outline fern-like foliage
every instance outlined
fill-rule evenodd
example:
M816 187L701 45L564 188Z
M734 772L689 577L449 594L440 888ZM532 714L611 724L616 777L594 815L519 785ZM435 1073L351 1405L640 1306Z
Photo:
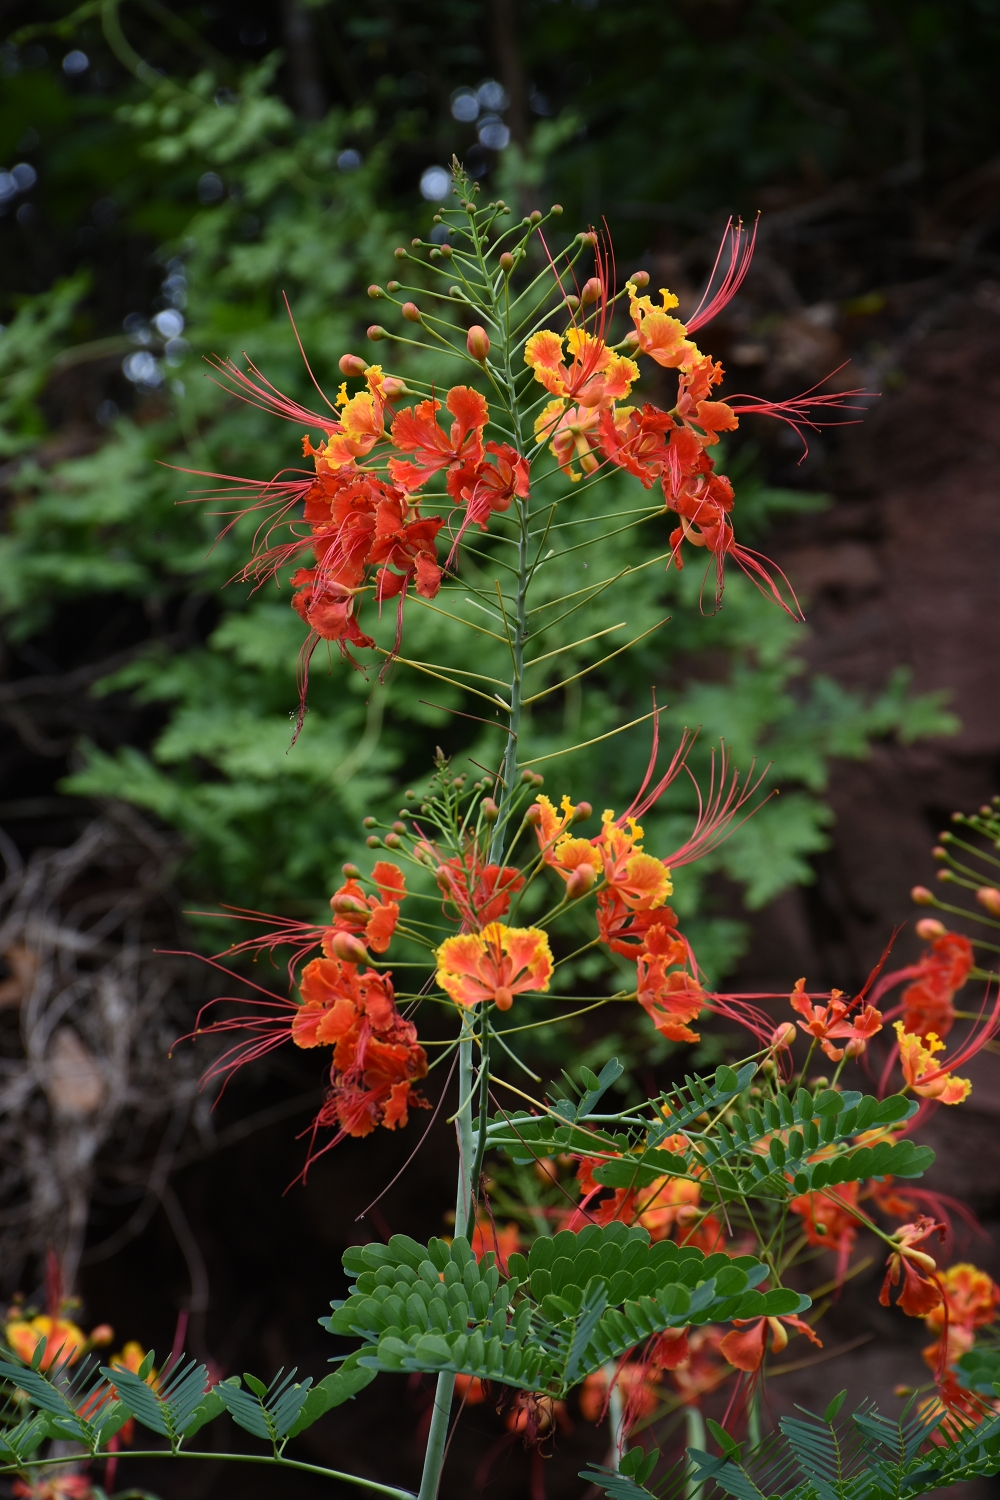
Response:
M584 1110L594 1090L589 1090L576 1108L561 1100L546 1117L517 1113L488 1123L488 1142L520 1163L566 1151L607 1159L593 1170L594 1180L612 1188L646 1187L667 1174L700 1179L705 1201L751 1197L787 1201L794 1195L873 1177L917 1178L933 1163L933 1151L912 1141L884 1139L859 1145L856 1138L902 1124L916 1111L917 1102L895 1095L882 1100L853 1091L823 1090L814 1095L802 1087L792 1096L779 1089L771 1099L724 1110L744 1093L757 1069L751 1062L740 1069L720 1068L712 1080L687 1077L684 1086L656 1101L652 1119L598 1116ZM676 1149L676 1137L683 1134L688 1144L682 1152ZM727 1113L706 1126L704 1116ZM669 1152L660 1148L667 1137L673 1137ZM608 1123L619 1123L622 1128L609 1130Z
M352 1248L343 1255L345 1268L357 1281L347 1301L337 1304L324 1325L335 1334L360 1336L365 1342L357 1363L374 1371L454 1371L528 1390L561 1396L592 1372L654 1334L672 1327L799 1312L809 1306L809 1298L779 1287L764 1293L756 1289L769 1270L752 1256L710 1255L663 1240L651 1246L647 1230L616 1223L536 1239L528 1255L511 1254L505 1280L490 1253L478 1264L466 1238L458 1235L451 1244L434 1238L426 1247L403 1235L394 1235L388 1244Z
M674 1466L659 1484L650 1480L660 1454L634 1450L623 1458L620 1472L596 1465L581 1474L613 1500L679 1500L697 1490L704 1500L714 1500L720 1493L738 1500L917 1500L918 1496L968 1480L1000 1473L1000 1415L989 1411L979 1420L944 1410L889 1419L867 1403L843 1419L839 1418L846 1392L831 1401L822 1418L800 1408L801 1415L782 1417L779 1430L744 1456L741 1447L714 1423L710 1423L722 1451L716 1456L691 1447L685 1463Z
M300 1383L280 1372L269 1385L251 1375L244 1375L245 1390L238 1376L210 1386L207 1368L192 1361L176 1361L156 1387L147 1381L155 1357L150 1353L137 1373L115 1367L99 1367L91 1359L73 1373L63 1364L43 1373L37 1351L33 1365L0 1358L0 1381L6 1382L9 1410L21 1419L0 1429L0 1471L23 1467L47 1438L81 1444L93 1458L107 1452L109 1441L131 1417L166 1441L174 1454L209 1421L227 1409L239 1426L268 1442L277 1455L289 1438L304 1430L328 1410L349 1399L373 1379L375 1371L359 1368L352 1357L314 1387L309 1377Z

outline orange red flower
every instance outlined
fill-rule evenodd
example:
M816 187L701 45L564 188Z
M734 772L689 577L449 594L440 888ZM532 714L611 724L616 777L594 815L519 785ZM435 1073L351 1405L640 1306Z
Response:
M360 938L378 954L387 950L399 919L400 901L406 897L405 877L399 867L392 862L380 861L374 865L372 876L379 895L368 895L356 878L350 876L329 900L333 915L332 929L323 935L322 948L328 958L336 957L332 945L337 932L349 933Z
M924 955L915 967L915 977L902 994L904 1030L925 1040L932 1032L942 1039L946 1038L954 1023L955 1015L953 1004L954 995L966 982L974 962L974 952L969 939L960 934L944 932L931 940Z
M6 1324L3 1335L13 1351L26 1363L30 1363L41 1343L45 1340L45 1350L38 1367L46 1372L56 1364L76 1364L88 1343L88 1338L79 1326L67 1319L40 1313L29 1320L16 1318Z
M942 1379L950 1366L974 1346L976 1330L996 1322L1000 1305L1000 1288L987 1273L969 1263L960 1262L939 1273L938 1280L943 1300L924 1317L925 1326L936 1336L935 1341L923 1350L923 1357L935 1372L938 1379Z
M494 921L480 932L461 934L446 939L437 950L437 984L460 1006L467 1008L483 1003L493 1003L501 1010L509 1010L517 993L548 991L553 965L547 934L538 928L512 928Z
M707 1001L699 982L683 967L688 961L687 943L658 922L646 931L642 948L637 957L637 997L658 1031L667 1039L690 1043L700 1040L700 1034L690 1029L688 1023L696 1018Z
M525 343L524 361L534 371L535 379L555 396L582 408L604 408L626 397L639 374L638 366L630 359L611 350L601 338L574 325L563 336L547 330L533 334Z
M793 1333L802 1333L816 1346L822 1348L822 1342L810 1326L797 1316L787 1315L782 1317L765 1317L752 1321L736 1319L734 1329L719 1341L719 1350L729 1363L742 1371L753 1374L761 1368L767 1351L769 1339L772 1352L780 1353L788 1346L790 1328Z
M448 391L444 404L453 420L447 433L440 424L436 415L442 408L441 403L433 398L419 402L415 407L401 410L391 425L392 446L399 452L415 455L412 459L389 458L388 467L393 480L408 492L417 489L442 470L480 464L484 456L483 431L489 418L489 410L485 397L469 386L455 386Z
M935 1062L936 1054L945 1050L945 1043L933 1032L929 1032L924 1040L919 1036L907 1032L903 1020L893 1023L898 1039L900 1062L906 1084L919 1096L950 1105L961 1103L968 1097L972 1087L971 1081L957 1077Z
M846 1055L857 1056L862 1053L869 1039L881 1030L882 1016L873 1006L865 1005L853 1018L849 1015L851 1004L841 999L842 991L831 991L829 1003L825 1006L816 1005L804 991L805 979L800 977L789 1000L792 1008L805 1019L798 1022L799 1028L819 1043L824 1053L833 1061L839 1061ZM831 1037L845 1040L846 1046L841 1048L834 1047Z
M909 1316L924 1317L943 1302L943 1296L935 1260L926 1252L916 1248L936 1232L943 1239L946 1226L922 1214L912 1222L902 1225L892 1238L894 1246L887 1259L887 1268L879 1299L883 1306L890 1306L890 1288L898 1286L902 1279L903 1287L895 1305Z

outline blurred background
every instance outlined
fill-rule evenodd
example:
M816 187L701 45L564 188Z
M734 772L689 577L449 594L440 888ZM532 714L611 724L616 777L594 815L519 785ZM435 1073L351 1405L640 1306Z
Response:
M735 576L718 614L698 612L698 579L655 579L635 608L674 615L669 630L566 698L536 728L541 753L646 712L654 683L671 733L700 724L699 768L722 735L743 771L755 757L780 792L681 895L678 907L712 981L755 990L858 986L910 909L910 886L933 881L935 836L954 808L974 809L1000 788L1000 505L1000 2L989 0L410 0L88 1L4 0L0 70L0 856L0 1295L42 1304L45 1254L52 1250L86 1327L99 1321L166 1354L181 1326L190 1350L224 1373L292 1365L322 1376L330 1344L315 1322L340 1290L340 1250L402 1228L419 1237L444 1231L454 1148L443 1125L374 1209L369 1199L403 1167L417 1132L343 1144L294 1188L323 1077L306 1053L242 1073L217 1108L197 1088L206 1053L171 1045L223 981L184 952L220 949L231 929L189 913L227 905L319 918L370 812L393 814L401 789L422 782L436 743L457 758L484 753L447 698L396 672L381 686L317 657L305 732L289 754L300 624L280 594L229 584L247 550L245 526L215 544L219 507L193 501L189 470L264 478L295 461L299 436L206 380L205 355L251 356L279 388L304 398L308 385L282 299L286 294L317 377L334 390L340 354L365 350L369 283L392 275L392 247L429 230L455 152L483 187L523 211L561 201L568 231L608 223L620 272L642 267L693 307L729 216L761 219L751 275L703 343L730 371L725 388L787 397L822 380L868 389L862 423L810 435L807 454L789 428L747 420L727 453L739 537L779 560L806 606L799 628ZM486 1406L462 1417L443 1493L579 1495L581 1462L604 1455L606 1435L574 1411L541 1469ZM414 1482L430 1387L386 1377L300 1440L305 1455L398 1482ZM798 1376L790 1400L858 1384L875 1394L920 1377L919 1332L874 1306L877 1269L856 1279L825 1321L827 1344L856 1352ZM983 1078L956 1139L938 1122L933 1183L966 1198L987 1228L1000 1214L999 1091ZM549 790L624 806L649 754L643 730L552 771ZM717 1059L726 1037L709 1029L697 1056L624 1029L609 1042L576 1033L575 1062L618 1053L654 1084ZM233 1473L133 1466L127 1475L167 1498L231 1495ZM418 644L445 657L462 647L424 619ZM665 835L687 815L681 795L650 822ZM269 1478L244 1471L240 1494L271 1494ZM552 1066L561 1042L539 1032L539 1063ZM282 1496L320 1494L306 1478L282 1480ZM917 953L910 923L896 943L901 963ZM983 1239L969 1254L998 1273Z

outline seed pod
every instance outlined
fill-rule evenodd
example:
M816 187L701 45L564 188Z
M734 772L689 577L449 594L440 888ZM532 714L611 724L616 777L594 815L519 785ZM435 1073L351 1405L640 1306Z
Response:
M367 949L362 941L353 934L345 932L338 932L333 935L331 947L335 956L342 961L354 964L366 963L369 957Z
M407 302L402 305L401 311L404 318L413 323L419 323L421 320L421 312L414 302Z
M368 366L366 361L357 355L348 353L341 356L338 365L340 372L346 377L357 377L363 375Z
M490 340L486 331L482 326L477 324L470 328L467 335L467 348L471 357L480 363L484 363L490 351Z

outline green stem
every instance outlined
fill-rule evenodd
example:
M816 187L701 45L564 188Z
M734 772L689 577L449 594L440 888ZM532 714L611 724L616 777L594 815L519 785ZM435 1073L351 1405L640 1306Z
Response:
M472 1169L474 1153L472 1123L472 1059L473 1039L470 1016L463 1015L463 1033L459 1043L458 1080L459 1099L467 1101L456 1120L459 1155L459 1164L455 1211L455 1236L466 1234L469 1226L472 1191ZM418 1500L436 1500L447 1443L449 1422L455 1383L455 1373L442 1371L437 1380ZM487 1076L484 1066L483 1072L484 1084Z
M707 1447L707 1435L704 1419L700 1408L692 1402L686 1409L686 1446L704 1452ZM687 1483L685 1489L686 1500L691 1500L701 1489L704 1481L691 1478Z
M111 1458L124 1459L136 1458L157 1459L181 1458L217 1462L221 1460L235 1462L265 1464L317 1474L348 1484L365 1488L394 1500L414 1500L412 1492L349 1473L274 1455L204 1452L162 1449L145 1451L123 1448L113 1453L106 1451L97 1453L92 1461L99 1461ZM32 1460L21 1466L5 1465L0 1468L0 1474L22 1473L31 1470L66 1464L67 1460L65 1455L54 1459Z

